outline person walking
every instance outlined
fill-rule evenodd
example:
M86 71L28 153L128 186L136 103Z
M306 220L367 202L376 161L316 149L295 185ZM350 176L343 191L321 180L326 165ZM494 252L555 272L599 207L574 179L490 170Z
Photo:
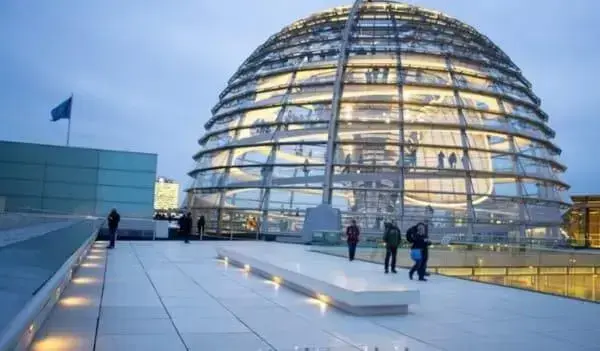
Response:
M391 268L392 273L397 273L396 268L397 249L400 244L401 240L400 230L398 228L394 223L384 223L384 233L383 240L386 246L386 253L384 265L385 273L388 274L389 272L389 268Z
M111 249L115 248L116 235L118 227L120 220L120 216L116 209L114 207L109 214L107 218L109 233L109 237L110 243L108 247L106 248Z
M424 226L416 225L415 227L417 232L411 235L412 243L411 251L410 253L411 257L415 263L412 267L409 272L409 278L412 280L415 272L417 272L420 281L426 281L425 276L423 254L424 249L430 244L426 239L425 234L423 230Z
M359 241L360 230L356 224L356 220L353 219L351 222L351 225L347 227L346 231L347 241L349 253L349 261L353 261L355 257L356 249L357 245Z
M190 240L191 233L193 226L193 222L191 212L188 212L188 213L182 216L180 220L180 231L184 237L184 242L189 245L189 238Z
M204 234L205 222L205 217L202 215L201 215L197 222L197 228L199 236L202 238L203 234Z

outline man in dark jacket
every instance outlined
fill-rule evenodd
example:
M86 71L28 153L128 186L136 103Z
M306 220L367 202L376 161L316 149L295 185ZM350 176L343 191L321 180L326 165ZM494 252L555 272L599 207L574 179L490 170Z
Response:
M385 226L383 240L386 246L386 253L384 265L386 275L389 271L388 268L391 268L392 273L397 273L396 268L396 263L397 249L401 242L401 235L400 231L397 226L393 223L386 223ZM391 258L391 264L389 263Z
M197 228L199 236L202 237L204 233L205 223L205 219L203 215L201 215L197 222Z
M115 247L116 235L116 234L120 220L120 216L119 214L115 208L113 208L109 214L107 218L109 233L110 244L107 248L111 249Z
M346 232L348 246L349 252L349 260L352 261L354 260L356 251L356 248L359 241L360 230L356 224L356 220L352 220L351 225L347 227Z
M193 226L193 221L192 216L190 211L186 214L181 217L179 225L180 225L180 231L184 238L186 244L189 244L189 240L191 235L191 233Z

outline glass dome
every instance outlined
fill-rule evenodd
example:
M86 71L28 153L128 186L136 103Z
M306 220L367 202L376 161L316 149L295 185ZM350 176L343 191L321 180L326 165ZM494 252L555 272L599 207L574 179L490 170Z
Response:
M547 126L548 117L540 108L540 101L517 66L490 40L466 24L438 12L391 1L358 1L350 6L331 9L297 21L272 36L249 56L229 81L205 126L206 132L199 141L201 149L194 155L195 167L189 174L195 181L188 191L188 207L207 218L207 232L219 234L259 233L291 233L301 231L306 209L325 203L341 210L343 219L355 218L364 231L380 231L385 220L395 220L403 229L428 217L433 223L432 232L461 235L557 236L563 211L568 204L567 185L558 177L566 168L557 160L561 150L552 142L554 131Z

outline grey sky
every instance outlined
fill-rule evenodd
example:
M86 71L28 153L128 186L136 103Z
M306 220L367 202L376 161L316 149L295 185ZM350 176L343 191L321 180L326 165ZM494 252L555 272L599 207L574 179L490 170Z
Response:
M198 150L197 141L220 91L241 62L269 36L295 20L321 10L350 2L331 0L178 1L168 2L155 0L41 1L3 0L0 4L0 139L56 144L65 143L66 121L49 123L49 110L71 94L75 94L71 139L73 145L159 153L159 174L188 183L186 173L192 165L191 155ZM600 60L600 2L592 0L553 1L525 0L424 0L408 2L444 12L475 27L499 45L521 68L542 100L542 107L550 116L550 126L557 131L557 143L563 150L562 160L570 167L565 178L573 187L572 193L600 193L600 184L596 179L600 166L594 157L600 124L597 107L600 101L597 65Z

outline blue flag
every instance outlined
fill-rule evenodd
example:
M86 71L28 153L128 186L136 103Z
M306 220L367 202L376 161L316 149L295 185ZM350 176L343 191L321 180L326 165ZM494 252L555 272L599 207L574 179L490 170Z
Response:
M73 97L71 96L66 100L56 107L51 111L51 121L57 121L61 119L70 119L71 117L71 113L72 101Z

